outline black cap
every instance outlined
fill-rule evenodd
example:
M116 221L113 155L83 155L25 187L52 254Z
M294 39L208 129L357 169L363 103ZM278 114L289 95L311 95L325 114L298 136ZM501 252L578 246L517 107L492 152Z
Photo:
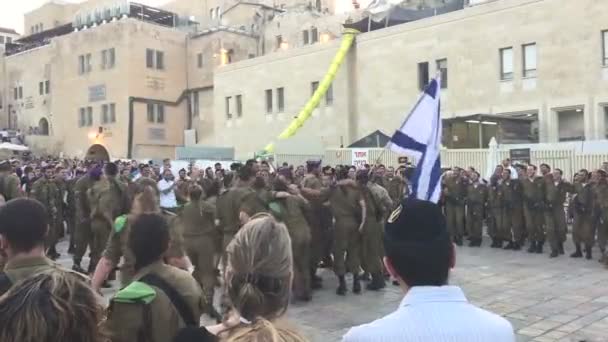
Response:
M434 203L417 199L404 199L400 205L390 214L385 227L385 235L384 240L386 248L405 248L414 244L419 245L432 244L449 240L449 236L446 225L446 221L440 207Z

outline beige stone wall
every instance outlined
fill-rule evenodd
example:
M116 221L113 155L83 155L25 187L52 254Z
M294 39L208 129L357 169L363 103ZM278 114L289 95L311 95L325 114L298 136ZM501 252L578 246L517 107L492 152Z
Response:
M255 152L260 150L283 130L299 112L311 95L311 82L320 81L324 75L340 43L336 41L325 46L318 45L269 55L223 67L215 75L213 111L214 115L213 125L214 131L211 136L201 136L200 144L218 146L235 146L238 157L250 157ZM332 106L326 106L324 101L299 133L304 136L322 141L325 146L339 146L341 138L346 140L348 133L347 116L347 77L344 67L338 73L334 82L334 102ZM273 114L266 114L265 89L273 89ZM279 86L284 88L285 108L283 112L278 112L276 90ZM234 99L238 94L242 95L243 107L243 114L241 118L236 117ZM233 119L227 120L225 104L228 96L232 97L232 107ZM305 68L307 64L316 68ZM301 148L306 148L304 143Z
M541 142L553 142L558 140L557 111L563 108L582 107L585 112L585 133L587 139L603 138L606 126L603 106L608 103L608 71L601 64L601 31L608 28L603 19L608 15L608 7L596 1L588 0L573 2L565 0L503 0L472 7L453 13L359 35L356 46L340 71L334 86L335 102L332 115L318 115L302 128L299 135L308 136L310 141L320 140L331 146L338 146L343 136L345 145L378 129L391 133L401 122L419 95L417 64L429 61L431 77L436 71L435 60L447 58L449 83L443 94L442 112L445 118L481 113L504 114L519 112L538 113ZM290 50L231 65L215 74L214 114L216 131L212 138L204 138L203 142L224 146L235 145L238 155L248 154L260 148L279 133L310 96L309 82L324 75L339 43ZM285 86L287 107L282 122L279 115L265 116L264 89ZM538 77L526 79L522 77L522 44L536 43L538 51ZM499 49L512 46L514 50L514 80L499 81ZM242 94L245 108L243 118L229 122L225 119L224 98L233 94ZM351 79L347 84L347 73Z
M52 2L48 2L39 8L25 14L24 17L24 23L23 34L26 36L32 34L32 26L42 24L43 30L47 30L59 26L66 24L72 21L75 13L79 8L78 4L69 3L61 4Z

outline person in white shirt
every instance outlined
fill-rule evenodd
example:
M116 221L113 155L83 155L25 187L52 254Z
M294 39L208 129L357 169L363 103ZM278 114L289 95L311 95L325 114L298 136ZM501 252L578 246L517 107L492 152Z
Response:
M512 164L510 159L508 158L504 160L503 159L502 165L503 163L503 168L509 169L511 172L511 179L518 179L519 177L518 173L516 169Z
M343 338L343 342L512 342L516 339L512 326L506 319L481 309L468 302L462 290L456 286L448 286L449 270L455 266L455 251L447 231L445 219L439 206L430 202L406 198L390 216L386 224L384 241L386 254L384 261L387 271L397 280L405 295L398 309L394 312L371 323L352 328Z
M158 189L160 193L160 207L165 210L175 212L178 206L175 192L176 184L172 173L170 169L166 169L163 173L163 178L158 183Z

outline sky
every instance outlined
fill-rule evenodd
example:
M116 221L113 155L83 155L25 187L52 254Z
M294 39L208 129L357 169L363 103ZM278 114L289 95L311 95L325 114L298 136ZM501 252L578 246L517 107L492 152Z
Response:
M23 33L23 16L24 14L37 8L50 0L0 0L0 27L10 28L15 29L18 33ZM152 6L160 6L172 0L138 0L137 2ZM337 8L338 12L352 6L352 0L337 0L338 4ZM358 2L364 7L372 0L359 0ZM62 0L62 1L75 3L84 2L84 0Z

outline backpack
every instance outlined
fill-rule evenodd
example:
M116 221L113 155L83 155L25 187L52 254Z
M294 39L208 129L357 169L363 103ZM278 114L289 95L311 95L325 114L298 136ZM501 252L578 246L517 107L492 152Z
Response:
M149 305L156 298L157 293L154 287L163 292L168 298L187 327L195 326L199 326L199 322L190 309L187 303L183 298L173 287L160 277L154 274L150 273L120 290L112 300L109 309L111 311L114 302L132 304L140 304L144 305L143 316L144 314L143 325L143 329L139 332L138 341L153 341L152 337L148 328L151 326L151 314Z

